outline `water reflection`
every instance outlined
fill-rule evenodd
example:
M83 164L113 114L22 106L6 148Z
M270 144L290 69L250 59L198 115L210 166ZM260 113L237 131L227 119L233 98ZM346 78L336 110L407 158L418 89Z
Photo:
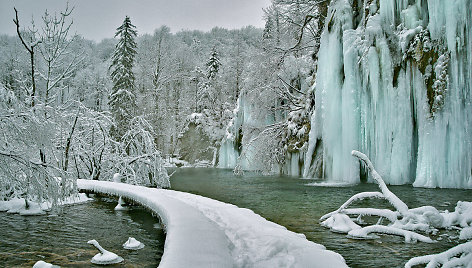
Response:
M123 267L157 267L163 254L165 235L162 229L153 227L160 222L143 208L135 205L126 211L114 212L116 200L103 198L95 201L63 208L62 213L57 215L25 217L15 214L0 213L0 226L2 226L0 242L0 264L6 267L31 267L36 261L41 260L58 265L69 267L100 267L90 263L91 259L98 251L86 243L89 239L96 239L104 248L121 256L126 260L122 263L114 266ZM122 245L130 236L134 237L145 244L144 248L138 251L123 250Z

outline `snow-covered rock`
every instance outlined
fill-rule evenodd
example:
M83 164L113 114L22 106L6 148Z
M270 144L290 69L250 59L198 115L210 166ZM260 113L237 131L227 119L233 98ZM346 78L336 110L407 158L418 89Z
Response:
M15 213L25 216L44 215L46 211L52 208L52 202L45 202L39 203L30 201L28 202L29 208L26 208L26 203L24 198L16 198L6 201L0 201L0 212ZM73 195L61 201L60 201L59 205L66 205L85 202L92 200L84 194L80 193L81 194Z
M321 223L321 225L331 229L331 231L339 233L346 233L346 234L352 230L356 229L360 229L361 227L352 221L350 217L344 214L342 214L336 213Z
M123 248L132 250L136 250L144 248L144 244L141 242L137 240L133 237L129 237L129 239L123 244Z
M54 265L43 261L37 261L33 266L33 268L58 268L59 266Z
M96 240L91 240L87 242L87 243L92 245L96 247L100 252L94 256L91 260L92 263L100 265L106 265L119 263L123 261L124 259L116 254L106 250L102 247L99 244Z

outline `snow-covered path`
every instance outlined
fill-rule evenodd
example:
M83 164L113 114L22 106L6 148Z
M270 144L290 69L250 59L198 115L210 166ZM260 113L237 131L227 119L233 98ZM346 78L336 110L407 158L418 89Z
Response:
M326 250L323 246L309 241L302 235L289 231L284 227L266 220L250 210L196 195L169 190L158 189L119 183L101 181L77 180L79 190L86 190L118 196L127 197L159 214L164 224L167 232L164 253L159 267L347 267L342 256L334 252Z

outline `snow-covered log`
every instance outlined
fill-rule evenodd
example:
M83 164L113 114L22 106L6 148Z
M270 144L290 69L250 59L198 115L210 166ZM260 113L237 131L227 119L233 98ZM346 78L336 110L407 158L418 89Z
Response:
M349 205L355 201L358 201L371 198L375 198L384 199L384 197L382 193L378 192L363 192L354 195L350 198L342 205L337 210L330 213L326 214L320 218L320 221L323 221L335 214L340 212L341 211L346 209Z
M348 209L345 209L340 212L350 215L371 216L377 216L382 217L387 219L391 222L395 222L397 220L398 212L395 212L388 209L365 208L364 208L352 208Z
M187 193L105 181L77 180L78 189L123 197L146 207L158 214L161 218L166 230L165 250L159 267L289 267L347 267L342 256L334 252L326 250L324 246L309 241L302 235L289 231L284 227L268 221L252 211L207 198Z
M339 213L331 216L320 224L325 227L330 228L331 231L338 233L346 233L346 234L352 230L356 229L360 229L361 227L352 221L350 217L344 214L339 214Z
M356 229L352 230L348 233L348 237L359 239L371 239L376 237L371 235L373 233L380 233L394 235L402 236L405 238L405 242L409 243L410 242L414 242L419 241L429 243L433 243L434 241L428 237L421 235L417 233L397 228L389 226L379 225L371 225L373 226L368 226L360 229Z
M472 241L470 242L464 243L450 249L442 253L423 256L413 258L405 264L405 268L409 268L414 266L423 264L427 264L427 268L433 267L437 267L438 265L442 265L442 267L471 267L472 263Z
M407 205L394 194L389 190L384 181L375 169L373 165L367 156L359 151L354 150L350 153L361 161L364 162L368 169L371 176L378 185L382 192L384 196L402 215L406 215L410 214L408 210L409 210Z

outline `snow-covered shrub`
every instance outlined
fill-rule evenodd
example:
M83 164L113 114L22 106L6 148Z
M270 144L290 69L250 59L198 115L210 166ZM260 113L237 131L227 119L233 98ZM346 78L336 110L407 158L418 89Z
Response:
M170 187L169 177L164 166L164 162L154 142L153 128L143 116L139 116L132 119L130 127L122 138L120 143L115 143L115 153L113 161L113 171L120 173L124 182L136 185L156 186L160 188L166 188ZM112 178L110 173L107 178Z
M27 208L29 201L36 201L40 202L46 200L50 201L54 204L68 196L74 191L70 178L57 162L56 155L60 154L61 148L57 148L52 138L55 136L56 124L55 118L43 118L41 113L37 111L43 111L43 106L38 106L36 112L32 109L25 107L20 103L12 92L0 85L0 200L9 200L13 198L25 198Z

